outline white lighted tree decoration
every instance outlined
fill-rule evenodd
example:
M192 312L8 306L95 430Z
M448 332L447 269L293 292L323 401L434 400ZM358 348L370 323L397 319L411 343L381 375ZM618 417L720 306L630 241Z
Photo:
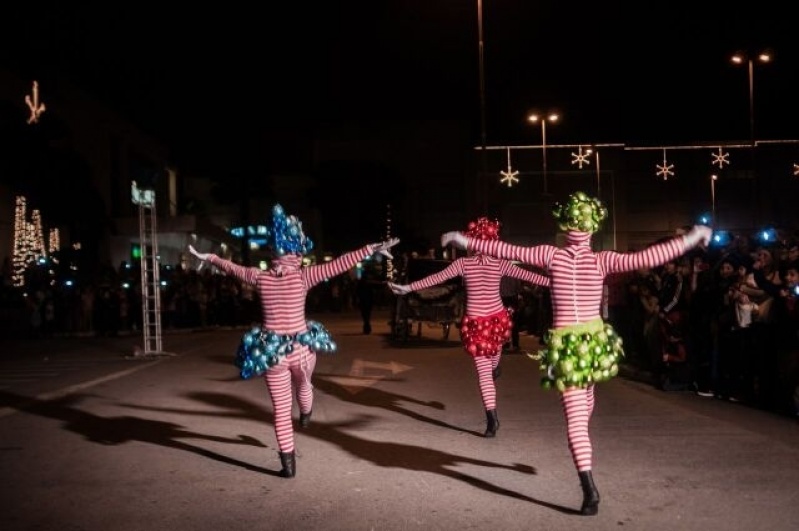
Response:
M56 258L52 255L60 250L60 233L58 228L50 228L49 231L49 237L48 252L55 262Z
M31 244L28 240L27 236L28 232L28 227L26 211L27 208L25 196L17 196L16 200L14 226L14 245L12 259L12 264L13 268L12 279L13 285L19 287L24 285L24 272L27 265Z
M44 242L43 234L41 213L37 208L31 211L31 222L29 225L31 232L32 250L32 259L37 261L41 258L46 256L46 250Z
M503 176L500 180L501 183L506 184L510 189L514 184L519 182L518 176L520 172L512 170L510 148L507 148L507 171L502 171L499 173Z
M589 157L591 154L590 150L584 152L582 146L580 145L577 153L572 152L571 155L573 159L570 164L577 164L579 169L582 169L583 165L590 165L591 162Z
M42 224L41 212L36 209L32 210L30 221L28 221L27 202L25 196L16 196L15 202L14 235L12 262L12 281L14 286L19 287L24 286L25 281L24 274L29 265L48 255L48 250L45 246ZM49 252L55 251L60 244L60 239L57 229L51 229L49 233Z
M25 101L30 111L30 115L27 122L29 124L37 123L42 113L45 113L46 107L44 103L40 101L38 83L37 81L33 81L32 91L32 95L25 95Z
M710 153L713 158L711 165L718 165L719 169L722 169L725 164L729 165L730 163L728 159L730 155L729 152L723 152L722 147L718 147L718 153Z
M666 156L666 151L667 150L663 149L663 165L656 165L657 169L656 175L661 176L665 182L669 177L675 175L674 170L674 165L668 163Z

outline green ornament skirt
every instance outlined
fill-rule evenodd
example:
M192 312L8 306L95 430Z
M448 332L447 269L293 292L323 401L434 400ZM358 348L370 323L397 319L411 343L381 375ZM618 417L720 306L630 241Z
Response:
M545 389L556 388L561 392L570 387L586 387L595 383L609 380L618 374L620 361L624 355L621 338L610 325L599 319L559 329L549 329L544 337L545 348L530 357L540 361L540 368L545 373L541 380L541 384Z

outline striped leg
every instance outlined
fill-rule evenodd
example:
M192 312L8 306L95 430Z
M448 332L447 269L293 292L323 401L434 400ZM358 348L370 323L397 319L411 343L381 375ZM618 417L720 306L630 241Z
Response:
M483 403L486 410L491 410L496 409L496 390L492 373L494 366L494 359L499 357L497 356L492 357L480 356L473 356L473 358L477 373L479 386Z
M318 355L306 347L301 347L301 350L296 350L290 357L290 369L293 383L299 408L300 414L309 414L312 410L314 397L313 392L312 377L315 367Z
M586 398L588 410L588 417L589 423L592 416L594 408L595 402L595 395L594 397L595 389L595 385L592 384L586 389L587 393Z
M592 447L588 431L588 426L593 404L593 389L574 388L568 388L561 394L561 398L567 425L567 435L569 447L572 454L573 460L578 472L589 471L592 467Z
M274 426L279 450L284 453L293 452L294 448L294 436L291 417L292 403L291 375L289 371L289 363L284 359L277 365L269 369L264 376L272 402L274 414Z

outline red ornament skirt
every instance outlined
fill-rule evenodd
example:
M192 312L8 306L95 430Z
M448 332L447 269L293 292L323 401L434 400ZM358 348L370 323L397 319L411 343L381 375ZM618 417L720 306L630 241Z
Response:
M513 309L506 308L492 315L480 317L473 317L466 315L462 318L460 332L464 348L471 356L493 356L499 354L504 344L510 340L512 323L511 317Z

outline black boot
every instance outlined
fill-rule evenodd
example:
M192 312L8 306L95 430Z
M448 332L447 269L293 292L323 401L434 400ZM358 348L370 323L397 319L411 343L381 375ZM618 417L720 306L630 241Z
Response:
M486 410L486 415L487 423L486 430L484 436L488 438L496 437L495 436L500 424L498 418L496 408L491 410Z
M309 428L312 412L312 411L307 412L309 413L300 413L299 421L302 428Z
M278 452L280 459L282 467L279 473L279 477L289 478L294 477L296 473L295 464L295 451L289 452Z
M498 364L492 371L492 376L493 380L497 380L501 375L502 371L501 369L501 365Z
M596 515L598 512L598 507L600 500L600 495L594 483L591 470L578 473L584 497L581 509L581 514L586 515Z

